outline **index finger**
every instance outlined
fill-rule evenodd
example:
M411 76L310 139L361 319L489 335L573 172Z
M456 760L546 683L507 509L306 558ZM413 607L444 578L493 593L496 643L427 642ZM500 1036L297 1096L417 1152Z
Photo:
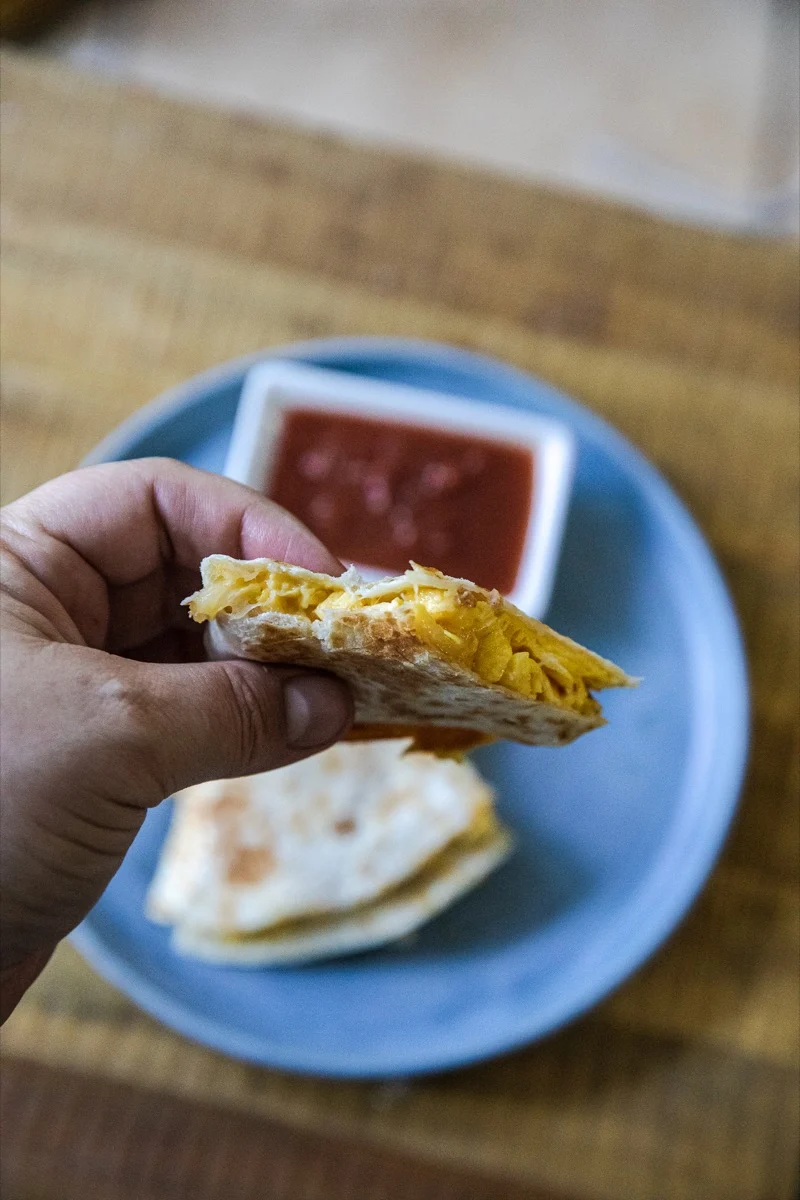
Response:
M14 552L60 601L90 644L102 644L108 621L108 591L162 576L165 567L197 570L201 559L212 552L244 558L269 557L326 573L339 574L343 566L299 520L255 491L226 478L167 459L144 459L89 467L55 479L7 507L4 514L7 525L20 536L14 537Z

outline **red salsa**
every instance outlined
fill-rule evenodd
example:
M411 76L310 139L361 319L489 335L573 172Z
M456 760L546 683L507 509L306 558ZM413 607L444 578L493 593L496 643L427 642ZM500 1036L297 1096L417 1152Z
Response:
M267 494L302 520L341 560L401 573L411 559L506 593L514 588L526 534L532 498L534 464L531 451L511 444L432 428L311 409L291 409L284 414Z

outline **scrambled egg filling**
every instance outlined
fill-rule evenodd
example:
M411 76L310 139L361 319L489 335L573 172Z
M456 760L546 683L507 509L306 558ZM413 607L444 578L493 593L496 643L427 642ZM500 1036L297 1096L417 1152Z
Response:
M408 622L420 640L443 657L472 671L485 683L502 685L522 696L538 699L587 715L595 715L600 707L588 689L619 685L625 679L597 657L553 633L548 627L505 606L498 594L470 590L430 569L415 567L401 578L353 591L334 577L305 577L289 571L270 569L255 563L244 572L240 563L216 562L206 586L190 600L191 616L200 623L224 613L239 617L267 612L301 616L313 622L331 610L393 612Z

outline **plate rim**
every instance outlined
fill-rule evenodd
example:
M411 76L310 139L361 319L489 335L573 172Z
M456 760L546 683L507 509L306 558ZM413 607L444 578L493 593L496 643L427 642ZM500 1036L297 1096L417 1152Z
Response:
M340 1078L386 1078L428 1074L470 1065L541 1039L578 1018L609 995L642 966L675 930L706 882L725 842L737 807L747 765L749 733L749 695L746 654L734 604L713 551L685 505L655 466L618 429L543 379L486 355L423 339L363 336L317 339L257 351L213 367L175 385L125 419L84 458L82 466L118 459L130 442L153 432L168 415L206 402L209 391L231 383L253 365L268 358L295 359L337 368L328 359L351 360L358 358L398 362L425 359L427 364L472 375L520 390L544 391L576 424L578 433L611 452L620 469L626 469L655 505L672 539L691 556L717 609L720 639L727 642L726 659L717 666L728 678L728 707L724 756L714 789L714 801L703 810L702 834L681 874L681 887L663 891L663 863L658 859L639 889L662 894L660 906L650 912L632 937L628 929L604 940L614 950L594 972L585 972L583 983L568 973L562 977L564 1000L531 1011L527 1029L504 1026L502 1034L483 1038L481 1046L442 1054L415 1054L413 1047L389 1062L374 1054L303 1052L296 1045L288 1046L227 1028L166 995L144 975L131 972L128 960L119 961L92 922L91 913L71 936L72 943L94 968L148 1012L183 1035L236 1058L297 1073Z

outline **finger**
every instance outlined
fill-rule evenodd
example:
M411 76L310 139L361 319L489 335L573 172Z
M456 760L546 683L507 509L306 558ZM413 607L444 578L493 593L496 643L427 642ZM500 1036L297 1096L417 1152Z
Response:
M147 641L128 650L125 656L129 659L147 663L186 663L207 661L202 630L192 622L185 621L187 628L169 628L162 631Z
M4 509L4 523L15 551L31 572L57 597L89 646L104 646L112 618L113 590L150 579L151 585L138 595L139 619L148 636L154 636L164 620L163 568L196 571L201 558L214 552L239 557L270 557L325 572L339 573L343 567L298 520L256 492L230 480L165 459L145 459L86 468L52 481Z
M276 668L240 661L187 664L130 664L136 680L147 699L143 709L146 738L140 748L157 782L153 801L191 784L210 779L237 777L286 765L325 748L344 734L352 721L352 702L347 688L333 676L287 668Z
M197 567L193 570L177 567L173 569L164 564L147 577L128 584L109 588L109 620L104 647L114 653L127 653L143 646L169 629L189 629L192 624L185 609L181 605L182 600L199 586L199 573Z

